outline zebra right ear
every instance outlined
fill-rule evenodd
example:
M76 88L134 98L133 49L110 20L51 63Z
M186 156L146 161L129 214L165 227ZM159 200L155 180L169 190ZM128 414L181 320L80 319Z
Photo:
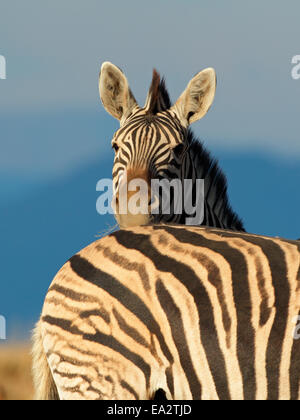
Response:
M171 108L175 113L181 122L183 126L187 126L192 123L202 118L208 111L213 101L216 87L216 76L213 68L207 68L194 76L183 93L181 95L175 104Z
M130 114L134 108L138 106L136 101L129 87L127 79L121 70L110 62L104 62L101 67L99 79L99 89L100 97L106 111L116 118L122 123Z

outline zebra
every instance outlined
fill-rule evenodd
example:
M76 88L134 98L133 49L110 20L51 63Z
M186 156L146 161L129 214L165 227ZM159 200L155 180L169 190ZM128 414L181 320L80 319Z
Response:
M189 128L190 124L202 118L208 111L213 101L216 87L216 76L213 68L207 68L194 76L173 106L164 81L155 69L144 107L139 107L129 87L127 79L122 71L110 62L104 62L101 67L99 81L100 98L106 111L120 121L120 128L115 133L112 140L112 147L115 152L113 171L114 198L113 207L116 218L121 228L152 223L198 224L244 232L243 222L230 206L227 193L227 181L217 162L194 136ZM157 215L151 212L153 202L151 192L151 183L152 179L174 181L179 179L182 187L185 179L192 180L192 186L189 190L179 186L178 190L192 202L194 207L200 204L195 202L195 197L197 180L204 178L204 217L198 221L184 210L176 214L174 210L176 203L174 197L171 202L170 214L166 214L160 209ZM142 179L148 186L148 194L145 198L148 209L144 214L134 214L127 209L122 215L119 209L119 192L125 187L129 201L134 192L127 190L127 185L135 179ZM155 201L161 204L161 197Z
M108 399L117 400L128 399L145 400L163 396L168 400L200 399L207 400L300 400L300 286L300 242L214 228L173 224L159 224L124 228L94 242L74 256L61 268L49 288L40 319L35 330L33 351L36 399Z

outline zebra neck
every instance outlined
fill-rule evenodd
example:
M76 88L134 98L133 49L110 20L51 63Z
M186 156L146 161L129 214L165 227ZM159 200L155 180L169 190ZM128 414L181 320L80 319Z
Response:
M192 179L193 189L195 192L196 182L197 179L204 179L204 218L201 224L207 226L238 231L245 231L242 221L232 209L229 202L227 190L227 180L222 170L220 169L217 161L211 158L210 154L204 148L201 143L193 139L185 156L183 164L183 169L182 178L188 179Z

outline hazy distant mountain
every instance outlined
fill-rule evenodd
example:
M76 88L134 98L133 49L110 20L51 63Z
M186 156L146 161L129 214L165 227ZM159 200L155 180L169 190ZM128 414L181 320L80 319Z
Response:
M115 223L113 216L101 216L96 213L96 200L99 194L96 190L96 185L101 173L102 177L111 177L111 161L106 164L94 164L68 178L54 184L48 185L23 201L15 203L11 206L0 208L1 222L1 270L0 297L0 313L7 318L9 332L9 322L31 320L37 317L41 308L43 298L50 283L56 272L67 259L82 248L96 239L96 235Z

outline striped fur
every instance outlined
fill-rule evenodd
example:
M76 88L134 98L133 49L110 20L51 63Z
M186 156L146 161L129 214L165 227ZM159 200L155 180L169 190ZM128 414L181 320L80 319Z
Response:
M120 215L118 209L118 195L126 173L128 182L141 177L148 182L148 190L151 191L151 179L180 180L182 186L185 179L191 179L193 186L189 192L181 190L181 195L187 197L187 200L195 205L196 179L204 179L204 218L201 224L208 226L240 231L244 230L242 221L232 209L228 200L226 179L216 160L212 158L199 141L195 139L189 127L190 123L203 117L212 103L215 90L215 72L211 69L207 69L197 74L191 81L176 103L172 106L164 81L154 69L153 77L144 108L139 107L131 92L126 78L122 72L110 63L104 63L100 75L100 95L105 108L111 114L120 120L121 128L113 135L112 146L115 151L115 156L113 168L113 182L116 201L115 212L117 221L121 227L126 227L151 223L168 223L189 224L186 219L192 217L196 214L189 215L183 210L179 215L174 212L175 204L173 199L170 214L165 214L161 211L156 215L148 214L143 217L130 214ZM132 99L124 101L124 97Z
M294 399L300 399L300 340L293 339L296 315L300 315L300 242L214 229L168 225L153 225L121 230L95 242L70 259L57 274L47 294L35 339L35 353L46 355L60 399L152 399L157 390L164 390L168 399ZM46 368L38 364L39 355L36 359L35 371ZM49 398L49 391L43 390L44 397ZM45 373L40 372L37 382Z
M35 391L35 400L59 400L58 392L49 367L46 355L44 349L43 341L43 337L41 333L41 321L39 321L34 329L33 338L32 356L33 362L33 375Z
M171 112L165 111L163 115L157 115L150 124L145 119L145 110L139 110L132 115L125 126L117 131L113 139L113 144L122 144L122 148L118 149L114 160L113 173L114 190L118 192L120 175L126 170L133 172L133 176L127 175L128 180L137 177L141 178L140 173L140 167L149 173L148 179L180 179L183 184L183 179L192 179L194 187L197 179L204 179L205 184L204 217L202 224L208 226L240 231L244 230L242 221L232 209L228 201L226 177L219 167L217 161L213 159L200 142L194 138L190 129L182 133L178 122ZM154 214L150 220L146 219L146 222L154 222L186 224L186 218L194 215L187 215L184 211L180 214L173 214L168 215L160 214L157 218ZM127 218L125 223L121 223L121 227L126 227ZM184 146L180 140L181 135L184 140ZM149 138L147 144L142 140ZM183 149L176 150L181 145ZM116 218L120 222L120 216Z

